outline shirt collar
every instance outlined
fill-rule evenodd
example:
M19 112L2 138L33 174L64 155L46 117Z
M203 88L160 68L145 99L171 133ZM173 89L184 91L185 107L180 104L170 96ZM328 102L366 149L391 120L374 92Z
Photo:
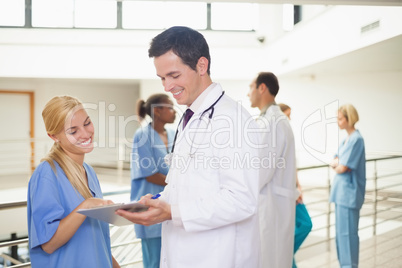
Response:
M213 89L217 84L216 83L212 83L209 87L204 90L188 108L189 108L194 112L196 112L201 106L208 95Z
M276 105L276 102L274 101L272 102L267 103L261 110L260 115L260 116L264 116L269 108L270 106L275 105Z

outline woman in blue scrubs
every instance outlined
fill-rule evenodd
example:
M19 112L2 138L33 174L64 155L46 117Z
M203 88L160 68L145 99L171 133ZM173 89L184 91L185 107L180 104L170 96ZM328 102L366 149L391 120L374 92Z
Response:
M336 239L337 253L339 262L341 268L353 268L358 267L359 255L359 241L358 230L360 210L364 202L366 179L366 169L365 150L364 141L359 131L355 127L355 123L360 119L356 110L352 105L349 104L339 107L338 114L338 124L340 129L346 130L348 136L341 144L335 157L331 164L336 173L331 189L330 202L335 203Z
M48 135L54 142L52 148L35 170L29 182L28 189L27 206L29 245L31 264L33 268L85 267L90 268L119 268L120 266L112 256L109 229L109 224L75 212L78 210L112 203L111 201L103 200L101 188L97 177L92 167L84 162L84 156L93 150L94 128L91 120L79 100L68 96L53 97L45 106L42 115Z
M175 118L175 112L172 102L168 96L164 94L154 94L148 98L146 102L140 99L137 103L137 114L142 121L147 114L153 121L135 131L131 161L131 177L132 181L131 192L131 200L138 200L143 196L147 194L157 194L163 191L166 184L165 180L168 172L168 166L163 159L171 150L175 133L173 129L165 128L165 124L174 122ZM146 226L135 224L134 226L137 238L141 238L144 268L155 268L159 267L161 246L161 224Z

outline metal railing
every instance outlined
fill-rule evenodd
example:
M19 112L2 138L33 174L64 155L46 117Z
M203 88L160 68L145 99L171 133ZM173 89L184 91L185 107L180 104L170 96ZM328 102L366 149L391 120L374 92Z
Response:
M137 267L142 267L142 253L140 239L136 238L133 225L123 226L116 226L110 225L110 230L112 255L116 258L122 268ZM0 267L16 268L23 267L32 267L30 262L23 263L18 258L12 257L8 254L2 253L0 251L0 256L6 263L2 265L0 262ZM23 246L28 248L28 238L27 238L10 241L0 242L0 249ZM0 204L0 211L8 209L13 209L27 206L27 201L20 201L14 202ZM129 195L130 189L123 190L104 193L104 196ZM7 266L7 261L13 265L11 266Z
M0 175L13 174L29 173L33 172L34 168L49 151L53 144L52 140L48 138L36 138L30 139L22 138L18 139L0 140ZM131 148L127 144L132 141L121 138L109 138L107 147L97 146L90 154L86 155L86 162L91 165L96 165L113 168L122 171L125 163L129 162L130 158Z
M390 163L393 161L402 161L402 156L397 155L395 156L387 156L374 158L366 160L366 190L365 201L361 210L360 218L372 218L371 224L363 224L360 221L359 232L372 229L369 235L373 236L377 235L379 225L392 221L401 221L402 226L402 163ZM304 249L325 245L328 252L331 248L331 242L334 238L333 230L335 223L333 215L334 211L334 207L328 202L329 198L331 186L331 180L335 174L330 165L318 165L298 168L298 174L309 173L314 170L321 170L320 174L315 176L325 177L325 182L319 186L303 187L304 202L311 215L313 223L313 229L300 249ZM308 239L316 233L321 232L326 232L322 239ZM324 224L315 225L318 222L322 222L325 217ZM316 198L307 198L312 196L316 196ZM318 195L314 193L322 192Z
M5 264L4 267L10 267L14 268L25 267L31 267L31 263L30 262L24 263L19 260L8 255L3 253L0 253L0 257L1 257L5 260ZM0 248L5 247L11 247L18 246L24 244L28 244L28 238L24 239L20 239L12 241L0 243ZM8 261L16 265L11 266L7 266L7 261Z
M372 217L371 224L359 227L359 231L366 229L372 228L371 235L376 235L378 227L382 223L393 220L402 220L402 174L401 163L391 163L394 161L402 161L402 156L388 156L367 160L367 174L372 173L372 176L367 176L367 181L365 202L362 209L361 217ZM304 200L313 222L313 230L301 248L302 249L326 244L328 252L330 249L330 241L334 239L333 234L331 237L331 229L334 225L332 218L333 210L328 200L330 189L330 181L334 174L329 165L320 165L298 168L299 178L303 186L302 176L305 173L311 174L318 170L322 173L313 175L327 178L322 185L315 185L303 187L303 192ZM112 252L114 256L120 263L121 267L134 267L142 262L141 248L140 239L136 239L134 230L132 225L120 227L111 226L112 248ZM17 202L0 204L0 210L13 209L22 207L26 207L26 200ZM27 245L29 239L19 239L19 240L0 243L0 248L24 245ZM20 263L20 261L4 254L1 256L15 264L9 268L30 267L30 263ZM321 232L325 232L324 238L318 241L308 241L309 237L316 232ZM130 189L125 190L105 193L104 196L108 196L124 194L129 194ZM325 218L324 225L316 224L323 216ZM392 216L382 217L386 212L393 212ZM381 205L386 201L387 205Z

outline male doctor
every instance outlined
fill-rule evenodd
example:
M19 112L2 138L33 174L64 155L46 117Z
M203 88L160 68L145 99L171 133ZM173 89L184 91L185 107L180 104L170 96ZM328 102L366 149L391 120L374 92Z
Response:
M200 33L187 27L172 27L159 34L152 40L148 55L154 58L154 65L166 92L170 92L179 104L186 105L192 112L186 112L179 124L172 154L168 160L170 167L166 180L167 184L159 199L152 199L150 194L145 196L139 201L150 207L147 212L135 213L119 210L118 214L138 224L149 225L162 223L162 232L161 267L180 268L230 268L259 267L260 244L258 226L259 160L259 134L255 132L257 125L246 110L239 104L226 95L219 84L213 83L210 77L210 57L208 44Z
M290 125L286 116L275 102L275 97L279 90L279 85L277 77L273 73L267 72L262 72L252 81L248 95L250 99L252 107L258 107L261 113L257 119L257 122L263 131L263 137L262 144L265 145L262 149L262 158L268 160L263 163L261 171L261 179L259 203L260 234L261 244L262 268L281 268L292 267L294 241L295 219L295 203L299 193L296 189L296 169L294 136Z

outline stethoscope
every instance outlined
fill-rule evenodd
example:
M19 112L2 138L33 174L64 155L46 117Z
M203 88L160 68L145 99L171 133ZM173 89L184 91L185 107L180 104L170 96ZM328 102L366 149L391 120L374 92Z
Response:
M199 120L202 120L202 118L207 112L211 111L208 117L210 121L212 119L214 112L214 107L219 101L222 97L224 95L225 91L223 91L219 98L210 106L205 110L202 112L199 118ZM177 128L176 131L174 138L171 153L167 155L170 157L171 157L174 151L176 141L181 123L185 115L184 113L180 120Z

